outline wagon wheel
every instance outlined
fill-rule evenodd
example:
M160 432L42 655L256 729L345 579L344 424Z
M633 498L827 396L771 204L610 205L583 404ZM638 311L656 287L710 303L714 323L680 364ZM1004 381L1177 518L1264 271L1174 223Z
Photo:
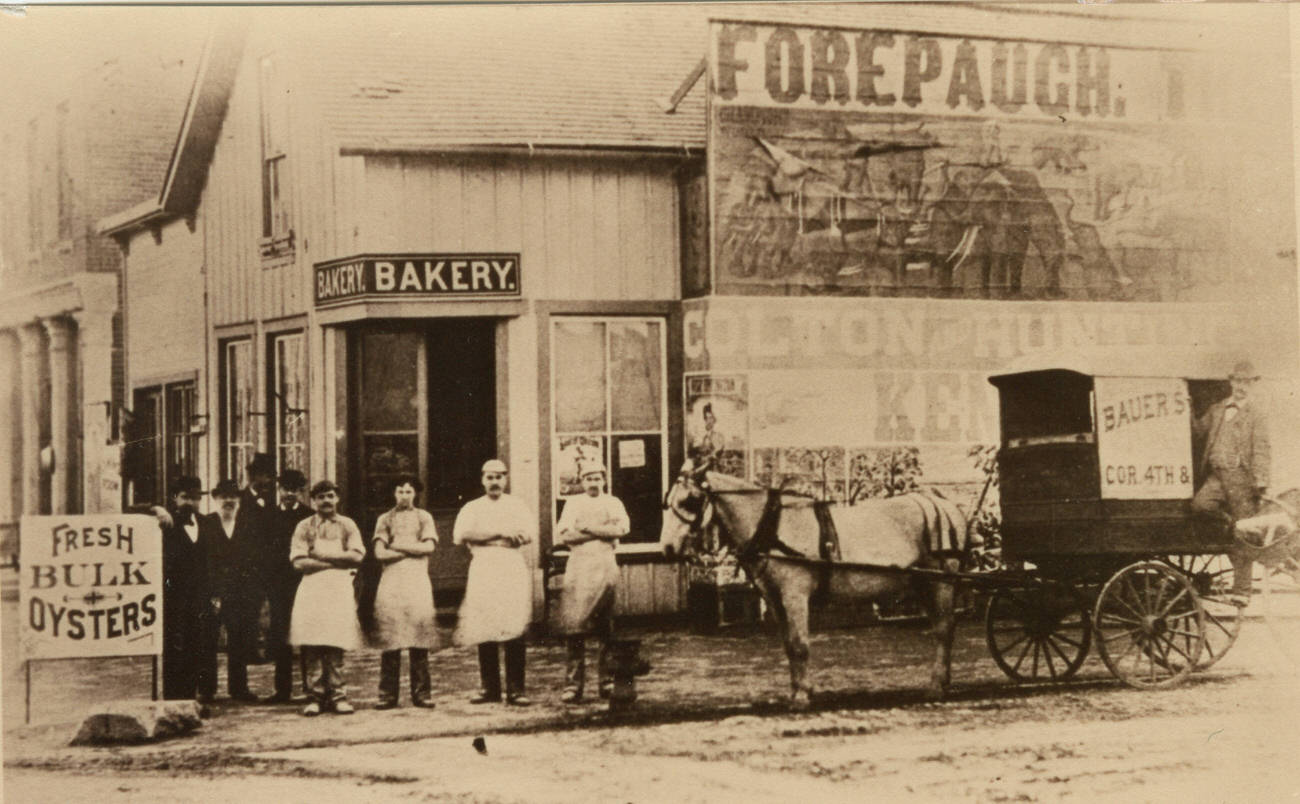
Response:
M1197 664L1198 669L1208 668L1220 659L1232 646L1238 637L1243 619L1241 609L1231 602L1230 595L1233 578L1233 567L1226 556L1214 554L1200 555L1178 555L1167 557L1166 561L1185 575L1191 582L1205 612L1205 643L1204 650Z
M1101 657L1114 676L1133 686L1143 688L1167 686L1178 683L1195 668L1205 643L1205 613L1188 577L1163 562L1145 561L1125 567L1110 578L1099 593L1093 618Z
M986 640L992 657L1007 676L1020 683L1044 680L1064 680L1075 674L1087 656L1092 637L1087 606L1067 593L1053 590L1016 590L1000 589L990 599L986 614Z

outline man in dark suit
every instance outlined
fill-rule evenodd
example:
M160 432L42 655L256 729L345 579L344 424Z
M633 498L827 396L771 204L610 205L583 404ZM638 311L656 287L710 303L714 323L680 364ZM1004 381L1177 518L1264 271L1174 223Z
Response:
M1242 361L1235 366L1229 377L1232 390L1229 397L1214 404L1195 423L1196 434L1204 439L1199 465L1204 481L1194 496L1191 504L1194 511L1204 514L1222 516L1233 522L1255 515L1269 484L1271 453L1265 415L1251 399L1251 387L1260 378L1249 361ZM1243 607L1248 603L1251 590L1252 560L1235 552L1229 555L1234 568L1233 603Z
M217 484L211 493L218 502L218 511L201 519L199 538L206 543L212 604L216 611L215 625L207 635L199 687L201 698L211 699L216 692L217 645L220 627L226 629L228 688L232 700L250 702L258 699L248 688L247 665L255 659L258 621L262 590L258 558L260 553L259 513L242 508L240 491L234 481L227 479Z
M269 603L270 621L267 639L268 650L275 663L274 693L263 701L267 703L286 703L292 701L293 671L293 649L289 641L289 627L295 595L301 576L289 559L292 536L298 523L314 513L302 500L308 482L300 471L288 469L278 477L279 505L270 513L262 544L262 574Z
M197 510L202 494L198 477L182 476L172 482L162 534L164 595L163 620L163 698L170 700L196 699L205 631L211 627L205 544L201 538Z

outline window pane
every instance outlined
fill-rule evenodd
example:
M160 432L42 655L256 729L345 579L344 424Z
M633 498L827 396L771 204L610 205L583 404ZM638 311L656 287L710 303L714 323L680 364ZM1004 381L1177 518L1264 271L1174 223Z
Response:
M253 386L251 371L251 341L241 341L226 344L225 403L227 459L225 470L227 475L243 486L245 482L245 468L253 452L255 437L251 415Z
M662 387L659 324L654 322L610 323L610 356L612 429L618 431L656 430L661 427L660 419L662 399Z
M605 395L604 324L596 322L574 321L555 321L554 326L554 368L556 428L558 432L605 430Z
M617 436L612 439L610 472L611 482L610 491L623 502L631 522L631 530L624 542L653 541L658 539L662 520L663 489L662 484L662 441L659 433L647 433L641 435Z
M276 338L276 389L278 396L272 401L277 412L277 457L280 470L291 468L305 470L307 432L306 395L303 356L304 337L300 334Z
M362 386L360 395L363 431L415 431L418 426L418 408L417 369L420 335L416 333L365 333L362 338Z

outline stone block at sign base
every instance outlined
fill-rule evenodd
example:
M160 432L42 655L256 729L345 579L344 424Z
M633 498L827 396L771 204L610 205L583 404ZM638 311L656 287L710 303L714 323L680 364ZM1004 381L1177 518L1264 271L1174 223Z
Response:
M88 713L70 744L75 746L143 743L159 740L192 732L201 725L201 707L196 701L145 701L125 700L104 703L96 706Z

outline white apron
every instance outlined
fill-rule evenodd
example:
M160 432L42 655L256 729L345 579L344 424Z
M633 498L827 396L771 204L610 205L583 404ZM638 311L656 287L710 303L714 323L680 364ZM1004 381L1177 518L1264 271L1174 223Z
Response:
M560 633L574 635L590 633L593 626L593 616L614 605L615 592L620 576L613 549L607 543L590 542L574 546L567 561L563 583L559 628Z
M290 645L332 646L348 650L355 649L359 643L360 629L357 617L353 583L354 569L329 569L303 575L296 592L290 626Z
M472 549L465 596L460 608L454 640L457 645L474 645L484 642L508 641L525 633L532 616L532 580L521 549L491 545L476 545Z
M384 650L393 650L407 648L435 648L438 642L432 587L428 572L429 564L428 559L411 557L384 565L375 598L374 609L376 631L372 646Z

